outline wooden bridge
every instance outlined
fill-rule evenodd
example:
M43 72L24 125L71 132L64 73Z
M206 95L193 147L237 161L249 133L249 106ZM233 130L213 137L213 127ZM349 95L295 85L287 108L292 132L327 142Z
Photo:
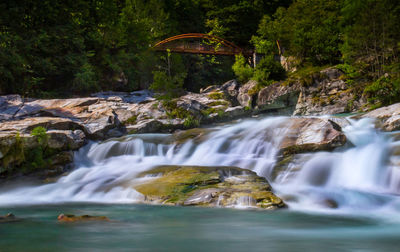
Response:
M171 37L161 41L154 45L153 49L157 51L168 51L178 53L200 54L217 55L237 55L241 54L245 56L252 56L254 52L249 50L245 50L231 42L216 36L211 35L207 34L197 33L189 33L187 34L183 34Z

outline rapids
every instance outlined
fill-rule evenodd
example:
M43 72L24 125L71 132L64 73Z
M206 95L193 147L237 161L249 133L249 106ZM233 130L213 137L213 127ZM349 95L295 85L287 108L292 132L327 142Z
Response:
M171 165L234 166L252 170L269 180L277 195L284 199L291 209L303 211L316 211L320 212L374 215L382 215L382 213L396 213L400 207L398 194L400 190L400 170L394 164L400 160L392 154L392 149L400 144L394 137L395 133L384 133L375 129L372 121L368 119L350 120L350 125L342 129L350 143L332 152L322 152L298 154L286 170L281 171L273 178L273 168L277 161L278 147L288 128L280 126L288 117L270 117L268 118L243 120L233 124L217 126L199 140L189 139L182 143L173 142L171 134L147 134L129 135L119 139L113 139L103 142L93 142L78 151L75 156L75 170L53 183L34 186L21 186L11 189L4 187L0 190L0 206L34 204L48 204L68 202L127 203L134 203L140 200L142 195L134 190L131 185L135 182L135 175L157 165ZM241 207L246 203L249 199L243 199Z

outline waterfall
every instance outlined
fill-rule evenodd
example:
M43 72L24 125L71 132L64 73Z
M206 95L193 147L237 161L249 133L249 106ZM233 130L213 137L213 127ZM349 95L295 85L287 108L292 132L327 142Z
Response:
M21 187L7 190L3 188L0 192L0 205L70 202L132 203L142 200L142 195L134 190L132 185L138 182L136 175L157 165L236 166L254 171L259 175L267 178L278 195L282 197L292 209L327 211L344 211L356 209L362 211L381 209L395 209L398 204L397 195L400 191L400 170L398 164L400 160L396 155L391 155L394 148L400 144L391 134L379 132L375 129L372 121L368 119L356 121L350 120L350 125L342 129L351 144L331 152L296 154L286 170L280 171L277 176L273 176L274 167L278 160L278 147L288 130L289 117L268 117L270 118L244 120L232 125L219 126L215 128L199 141L188 140L182 143L174 142L171 134L145 134L131 135L98 143L91 143L77 152L75 156L76 169L52 183L36 186ZM239 199L238 206L250 206L254 203L249 199Z

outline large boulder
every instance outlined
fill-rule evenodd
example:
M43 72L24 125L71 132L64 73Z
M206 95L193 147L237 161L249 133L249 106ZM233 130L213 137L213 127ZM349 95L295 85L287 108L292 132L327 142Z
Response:
M376 119L376 126L386 131L393 131L400 130L400 103L397 103L392 105L376 109L368 113L363 115L362 117L367 118L371 118Z
M76 150L83 146L86 142L86 138L85 134L82 130L73 128L79 128L79 124L77 125L69 119L59 118L34 117L21 120L5 122L0 125L0 176L21 172L25 173L46 171L42 175L56 175L64 171L64 166L70 164L73 160L73 154L72 150ZM35 130L40 129L40 131Z
M346 136L343 134L339 125L331 120L320 118L292 118L287 126L287 129L280 144L280 149L283 154L291 154L307 152L327 150L331 150L337 147L342 146L346 143Z
M257 176L254 172L236 167L213 167L191 166L158 166L148 171L140 173L134 187L139 193L143 194L143 202L150 203L178 205L214 206L227 207L252 207L264 209L275 209L284 207L285 205L282 200L273 193L269 184L265 178Z
M241 106L246 107L254 107L253 104L254 106L253 102L255 102L257 92L256 91L257 81L253 80L251 80L247 82L247 83L240 87L237 97L237 99Z
M281 111L285 110L290 114L292 114L294 110L297 103L300 91L300 87L299 83L294 83L286 84L278 82L270 85L261 89L258 94L257 99L257 106L259 110L277 110Z
M298 82L302 84L301 90L295 110L293 114L296 115L329 115L352 112L361 109L366 103L365 97L358 97L357 93L346 83L342 71L336 68L328 68L312 74L307 77L308 81L300 80Z

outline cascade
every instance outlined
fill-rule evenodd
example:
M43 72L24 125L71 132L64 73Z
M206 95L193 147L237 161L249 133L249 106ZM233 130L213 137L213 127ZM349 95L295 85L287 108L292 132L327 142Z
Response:
M292 209L347 212L356 209L362 211L381 209L394 209L399 205L396 197L400 189L400 170L393 164L399 161L397 157L391 155L391 150L400 144L390 134L377 131L369 119L364 119L357 121L350 120L350 125L342 129L350 142L348 146L339 148L332 152L322 152L298 154L286 170L282 171L276 176L272 176L274 167L278 158L278 147L288 129L285 123L289 117L271 117L262 119L248 119L230 125L218 126L208 133L199 141L187 140L183 143L176 143L170 134L145 134L131 135L98 143L92 142L75 154L75 169L55 182L43 185L19 187L11 190L4 188L0 191L0 205L21 204L32 204L72 202L133 203L141 200L142 195L134 190L132 185L138 182L136 175L157 165L235 166L255 171L259 175L267 178L278 195L282 197ZM254 202L244 197L238 201L238 206L251 206Z

